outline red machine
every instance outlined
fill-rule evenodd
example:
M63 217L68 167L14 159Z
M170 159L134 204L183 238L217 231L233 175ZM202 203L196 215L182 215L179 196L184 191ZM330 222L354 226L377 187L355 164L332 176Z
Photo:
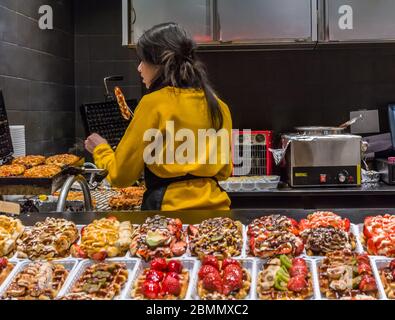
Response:
M272 175L272 170L273 160L271 152L269 150L272 146L272 131L262 130L255 131L234 131L232 142L232 158L234 166L233 169L233 176L255 176ZM244 162L246 161L250 162L250 165Z

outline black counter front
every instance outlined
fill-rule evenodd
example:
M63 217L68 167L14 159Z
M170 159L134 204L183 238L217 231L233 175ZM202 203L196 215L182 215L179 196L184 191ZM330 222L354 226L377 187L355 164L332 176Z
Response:
M300 208L307 209L330 208L395 208L395 186L390 186L383 183L373 185L363 185L359 187L305 188L299 188L281 187L277 189L260 192L238 192L228 193L231 200L233 209L256 208Z
M238 220L245 224L249 223L254 219L261 216L273 214L282 214L297 220L306 217L306 215L313 212L312 210L294 209L248 209L246 210L216 211L189 211L167 212L154 211L138 212L120 212L98 213L93 212L77 213L66 212L64 213L40 213L24 214L19 217L25 225L33 225L35 222L44 220L47 216L58 218L64 218L73 221L77 224L87 224L96 219L108 216L115 216L121 221L130 220L132 223L139 224L143 223L147 216L151 216L157 214L181 219L184 224L189 224L200 223L202 220L214 217L227 216L233 219ZM363 223L365 217L371 215L386 214L384 213L395 214L395 208L382 208L362 209L354 208L352 209L332 209L330 210L342 216L350 219L352 223Z

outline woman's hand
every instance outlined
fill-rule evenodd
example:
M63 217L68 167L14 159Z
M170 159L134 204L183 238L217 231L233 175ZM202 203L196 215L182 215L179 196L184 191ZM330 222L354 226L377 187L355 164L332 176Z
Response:
M90 153L94 153L93 152L96 147L97 146L104 143L108 143L106 139L105 139L96 133L92 133L85 141L85 147Z

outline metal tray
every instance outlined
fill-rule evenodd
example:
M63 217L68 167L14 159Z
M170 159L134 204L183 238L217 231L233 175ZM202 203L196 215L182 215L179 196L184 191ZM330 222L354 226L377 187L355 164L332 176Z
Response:
M2 299L3 296L17 275L18 274L26 268L30 263L34 263L34 262L27 260L23 261L20 261L14 268L14 269L7 278L6 280L0 288L0 298ZM66 285L68 281L69 281L77 267L78 263L79 262L75 259L64 259L60 260L54 260L49 262L51 263L62 264L69 272L69 273L61 289L58 293L58 294L55 298L59 297L60 293Z
M67 178L71 175L75 174L79 172L78 168L72 166L68 166L63 168L61 172L50 178L33 178L20 176L12 177L4 177L0 178L0 195L36 195L45 194L49 195L55 192L62 187ZM75 164L79 164L82 160L83 161L81 157Z
M241 264L243 268L248 269L246 270L250 273L251 279L250 290L248 294L245 298L245 300L251 300L255 299L256 287L256 280L257 276L256 267L256 260L251 258L235 258L235 260L239 261ZM192 285L192 287L190 299L195 300L201 300L201 299L198 294L197 290L198 276L198 272L202 264L199 260L196 264Z
M59 291L58 297L64 296L71 292L73 287L77 281L82 275L87 267L88 267L98 262L90 260L84 260L79 263L77 267L71 276L65 284L60 292ZM114 258L112 259L107 259L102 262L114 262L125 263L128 271L128 279L121 291L119 295L115 297L115 300L120 300L125 294L126 289L128 284L134 276L136 271L136 268L139 263L139 259L132 259Z
M177 260L181 261L183 265L189 272L189 282L187 291L184 300L189 300L191 296L192 286L195 276L197 272L197 260L193 258L172 258L166 260ZM136 271L131 279L126 283L125 289L121 298L123 300L135 300L131 296L131 290L132 290L136 280L140 276L144 269L149 267L150 263L145 261L139 260L139 263L136 268Z

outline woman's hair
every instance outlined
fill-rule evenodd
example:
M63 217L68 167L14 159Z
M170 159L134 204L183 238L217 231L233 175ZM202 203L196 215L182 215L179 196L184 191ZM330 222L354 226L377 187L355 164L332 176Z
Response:
M150 92L166 86L170 86L180 88L195 88L203 90L208 104L208 111L214 128L219 129L223 127L223 116L218 101L212 88L208 80L204 65L196 58L195 53L196 44L188 35L185 30L176 23L169 22L157 25L146 31L139 39L137 43L137 55L143 61L160 67L159 71L150 88Z

